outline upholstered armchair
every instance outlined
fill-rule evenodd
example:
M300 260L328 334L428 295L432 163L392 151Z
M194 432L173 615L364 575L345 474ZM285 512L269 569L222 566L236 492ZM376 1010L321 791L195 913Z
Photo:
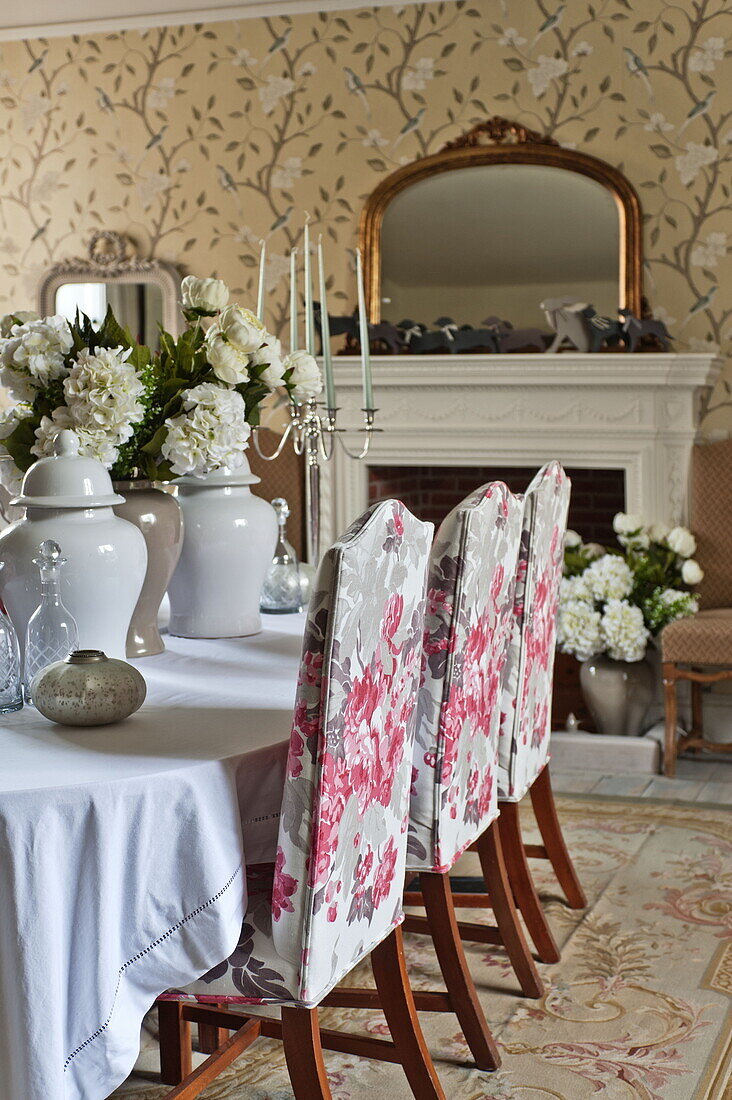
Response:
M720 442L694 446L692 465L691 520L697 543L696 557L705 573L699 589L700 612L694 616L669 624L661 634L665 702L665 738L664 771L667 776L675 775L677 753L688 749L732 752L732 743L721 744L704 739L702 709L702 685L732 678L732 439ZM691 731L677 740L677 720L678 712L677 683L685 680L691 683Z

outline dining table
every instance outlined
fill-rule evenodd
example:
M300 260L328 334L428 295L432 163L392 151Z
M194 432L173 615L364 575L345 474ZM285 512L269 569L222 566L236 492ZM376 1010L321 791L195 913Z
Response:
M147 680L147 697L141 709L126 721L101 727L73 728L50 723L31 706L0 717L0 1076L0 1100L104 1100L130 1073L138 1054L142 1019L161 992L191 982L228 957L237 944L246 902L246 865L275 860L287 755L306 614L264 616L262 633L245 638L196 640L166 636L164 653L132 661Z

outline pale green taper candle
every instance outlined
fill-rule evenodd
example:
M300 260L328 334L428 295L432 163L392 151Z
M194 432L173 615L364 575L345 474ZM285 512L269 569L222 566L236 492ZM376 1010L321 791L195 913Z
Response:
M298 350L298 297L297 274L297 248L291 249L290 264L290 352Z
M370 341L368 319L366 310L361 251L356 249L357 265L358 308L359 316L359 333L361 349L364 409L373 410L374 408L370 358Z
M315 338L314 315L311 270L309 215L305 221L304 236L304 267L305 289L305 340L306 350L310 355L315 355Z
M257 316L260 321L263 321L264 309L265 283L266 243L263 239L261 245L257 307Z
M336 409L335 398L335 386L334 381L326 293L326 281L323 257L322 238L318 242L318 264L321 332L323 367L325 380L326 406L328 410Z

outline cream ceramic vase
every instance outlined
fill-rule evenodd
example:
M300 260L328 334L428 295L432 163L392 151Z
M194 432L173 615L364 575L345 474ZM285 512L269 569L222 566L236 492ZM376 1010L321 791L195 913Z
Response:
M234 471L222 470L202 478L182 477L176 480L184 522L184 535L182 552L168 589L171 608L169 631L172 635L195 638L237 637L258 633L262 629L259 608L263 582L274 553L277 537L277 515L269 503L251 493L250 486L259 482L246 463Z
M25 516L0 533L0 596L22 641L27 623L40 601L41 592L39 572L33 561L41 542L50 538L59 544L67 561L61 581L61 598L77 623L80 649L100 649L113 658L125 659L127 632L141 591L148 561L144 537L132 524L116 516L113 508L124 500L114 493L108 472L97 460L78 455L79 441L72 431L62 431L56 439L56 455L38 460L25 474L20 495L12 502L25 508Z
M654 672L647 658L637 662L626 662L612 659L604 654L585 660L580 667L580 681L583 694L600 733L618 736L639 736L643 731L646 717L654 696Z
M180 507L175 497L153 481L117 481L113 487L123 498L123 502L115 506L115 514L133 524L143 535L147 549L147 569L141 593L133 613L127 637L127 658L135 658L162 653L165 647L158 628L158 615L162 601L181 553L183 537L183 521Z

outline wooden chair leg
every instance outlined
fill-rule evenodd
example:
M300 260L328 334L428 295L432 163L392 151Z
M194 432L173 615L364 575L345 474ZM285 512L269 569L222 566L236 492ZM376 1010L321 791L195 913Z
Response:
M201 1023L198 1024L199 1044L199 1048L202 1053L210 1054L216 1051L229 1038L229 1032L225 1029L213 1025Z
M541 961L547 963L559 962L560 954L536 891L527 860L521 832L518 803L501 802L498 822L501 845L505 860L509 884Z
M668 777L674 777L676 772L677 739L676 733L678 706L676 680L676 666L668 661L663 663L663 676L665 711L664 774Z
M494 1071L500 1064L500 1057L478 998L465 956L457 925L448 874L425 872L420 875L423 899L434 945L446 987L458 1019L476 1064L481 1069Z
M692 723L691 732L692 736L703 737L703 686L701 682L697 681L691 681L691 695ZM702 747L699 747L700 752Z
M586 907L586 898L567 848L557 814L551 782L549 766L547 763L534 782L530 790L530 797L539 829L550 861L571 909L582 909Z
M282 1037L288 1070L295 1100L332 1100L323 1059L317 1008L283 1007L281 1011Z
M543 992L543 984L522 931L508 873L506 868L498 825L498 821L493 821L478 840L478 851L484 878L487 886L500 936L525 996L532 998L539 998Z
M160 1053L161 1079L164 1084L179 1085L192 1071L191 1024L183 1018L183 1003L175 1001L163 1001L158 1004L159 1039Z
M381 1005L413 1094L419 1100L446 1100L438 1078L422 1033L407 975L401 931L401 927L397 927L387 938L371 952L371 962Z

